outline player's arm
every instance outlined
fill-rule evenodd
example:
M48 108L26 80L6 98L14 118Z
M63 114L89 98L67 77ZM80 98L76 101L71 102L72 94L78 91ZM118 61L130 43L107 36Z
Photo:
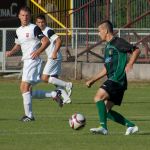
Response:
M57 53L59 52L61 45L61 41L60 37L56 37L58 38L53 42L55 42L55 46L54 50L52 54L52 59L57 59Z
M15 44L13 48L9 51L6 51L6 57L10 57L11 56L20 50L21 50L21 49L20 45L16 44Z
M87 87L91 87L94 83L102 78L107 75L107 71L105 67L105 65L102 70L97 74L92 77L91 79L86 82Z
M125 72L129 72L133 67L134 62L135 63L137 59L140 54L140 50L136 47L132 53L132 54L127 65L126 66L125 70L127 71Z
M48 38L42 33L41 29L37 26L36 26L34 30L35 37L36 37L41 40L41 46L35 51L31 53L31 58L34 59L38 57L39 57L40 54L49 46L50 42Z
M11 56L20 50L21 50L21 47L18 39L17 32L15 35L15 44L11 50L7 51L6 52L6 57L10 57Z
M50 42L55 44L55 48L54 49L51 57L53 58L51 59L57 59L57 54L60 49L61 45L61 41L60 37L56 34L55 34L54 30L50 29L49 29L47 33L48 36L50 40Z
M131 55L131 56L127 65L126 66L125 71L128 72L133 68L133 65L137 59L140 53L140 52L139 48L131 44L125 40L121 38L116 38L116 42L114 44L115 47L119 49L118 50L124 53L130 53ZM117 72L116 74L118 74Z
M41 45L39 49L37 50L40 54L48 47L50 43L49 39L45 36L41 39Z

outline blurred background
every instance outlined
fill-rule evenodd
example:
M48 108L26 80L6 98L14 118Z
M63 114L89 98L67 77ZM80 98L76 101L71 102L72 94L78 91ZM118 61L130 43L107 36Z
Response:
M10 50L13 45L14 41L15 32L16 28L20 25L19 21L17 17L18 11L22 6L26 5L30 7L32 11L32 22L34 23L36 15L40 13L45 14L47 21L49 27L54 28L55 32L61 37L62 41L62 45L61 49L63 56L63 72L67 73L71 77L77 79L82 79L87 77L91 74L95 72L100 68L103 62L103 58L105 43L100 40L97 34L97 28L100 22L108 18L113 23L115 30L116 35L125 39L131 43L137 45L141 50L141 54L137 62L138 66L137 70L144 67L147 68L150 62L149 56L150 46L150 0L6 0L1 2L0 9L0 72L3 73L9 72L10 73L17 72L21 72L22 65L21 60L21 51L12 57L8 58L5 57L5 51ZM149 72L137 75L136 71L131 74L131 78L144 79L150 79L148 76ZM44 52L42 56L43 60L47 59L46 58ZM62 73L62 76L66 76L66 75Z

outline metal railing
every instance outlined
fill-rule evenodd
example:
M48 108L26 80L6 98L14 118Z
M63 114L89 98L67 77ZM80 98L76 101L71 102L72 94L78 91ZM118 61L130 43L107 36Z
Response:
M66 48L66 36L60 35L60 36L62 40L62 45L61 49L63 56L63 61L71 61L75 63L75 68L77 67L77 63L80 61L87 62L102 62L103 60L103 55L104 51L105 43L97 44L100 40L97 33L97 28L76 28L72 29L68 29L72 31L72 35L69 35L68 40L68 44ZM6 50L10 50L13 47L14 43L15 32L16 28L0 28L0 72L20 72L22 67L21 59L22 55L21 51L15 54L14 56L6 58L5 55ZM150 63L150 53L149 55L150 47L150 28L141 29L133 28L126 29L122 28L124 29L116 29L114 30L118 31L118 36L123 38L129 41L130 43L135 44L140 48L142 52L138 62L141 63ZM65 31L65 29L55 29L55 33L60 33ZM70 56L68 60L67 57L66 49L70 52ZM42 55L43 60L47 60L44 52ZM92 46L93 48L88 51L88 49Z
M115 28L120 28L124 26L135 28L149 28L150 26L149 21L150 23L150 1L148 0L28 0L28 4L29 6L32 10L33 18L38 14L43 12L46 16L48 23L49 26L53 28L61 28L63 23L63 26L70 28L85 28L83 27L89 28L93 28L97 27L102 20L107 19L111 20ZM58 24L55 22L59 22Z

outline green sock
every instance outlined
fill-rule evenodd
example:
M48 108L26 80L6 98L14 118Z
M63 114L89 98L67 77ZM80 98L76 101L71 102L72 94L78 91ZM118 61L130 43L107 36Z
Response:
M111 119L111 120L116 122L120 124L128 127L132 127L136 125L125 118L120 114L119 113L112 110L110 110L107 114L107 118Z
M97 102L96 103L96 107L97 105L98 112L100 123L103 128L107 129L107 116L106 107L104 101L99 101Z

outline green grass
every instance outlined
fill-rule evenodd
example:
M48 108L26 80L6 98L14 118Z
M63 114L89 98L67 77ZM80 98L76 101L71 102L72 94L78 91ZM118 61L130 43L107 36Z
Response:
M99 84L94 85L91 89L86 88L83 81L74 81L74 87L73 91L72 98L73 103L66 105L62 108L59 108L55 102L51 100L47 99L43 100L33 100L33 110L36 120L35 122L23 123L19 121L20 118L23 114L23 110L22 97L20 93L19 88L20 81L16 80L11 80L1 79L0 82L0 144L0 150L98 150L113 150L111 149L120 150L149 150L150 132L150 83L129 83L128 91L126 93L121 107L117 106L113 108L124 115L129 119L135 122L140 128L140 132L136 135L128 136L124 136L126 128L108 120L109 136L97 135L93 135L89 133L89 128L98 126L98 120L97 111L94 103L93 102L93 97L95 93L99 86ZM79 112L85 115L87 120L86 125L82 130L76 131L70 128L68 122L69 117L75 112ZM35 87L35 89L52 89L55 87L49 85L43 84L40 84Z

